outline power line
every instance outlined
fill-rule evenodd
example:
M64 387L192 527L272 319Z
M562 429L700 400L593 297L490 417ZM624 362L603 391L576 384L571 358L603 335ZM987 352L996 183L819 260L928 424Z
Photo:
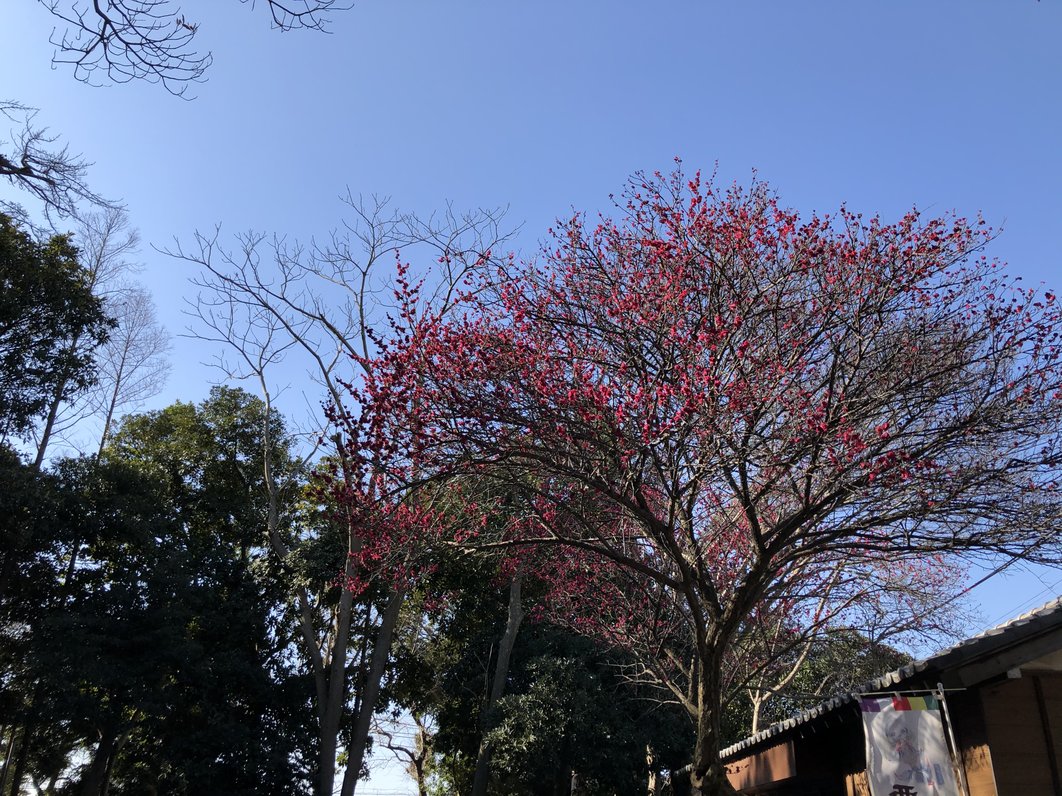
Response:
M1062 577L1051 584L1048 584L1034 572L1030 572L1045 588L1025 600L1002 614L990 626L994 626L1005 620L1021 614L1027 609L1034 607L1043 601L1043 597L1046 595L1058 596L1057 588L1062 584Z

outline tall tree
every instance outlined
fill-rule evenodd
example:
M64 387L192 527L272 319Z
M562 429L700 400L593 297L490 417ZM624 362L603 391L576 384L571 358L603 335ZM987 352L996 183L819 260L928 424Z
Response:
M36 421L46 413L52 398L58 390L73 392L85 389L95 381L95 350L108 339L113 323L106 315L101 299L92 293L90 275L80 264L78 251L66 236L56 236L40 243L6 215L0 213L0 440L25 437ZM71 345L78 340L88 341L88 346Z
M200 336L223 346L218 363L227 381L250 381L258 386L268 418L283 387L277 367L280 362L301 364L320 392L305 398L341 407L346 384L370 359L396 289L389 267L396 256L423 253L438 265L424 289L442 311L454 305L468 274L489 264L492 250L507 240L500 228L501 214L494 212L456 213L451 209L425 219L392 211L383 198L366 203L347 196L352 218L324 244L308 246L254 233L238 239L236 251L228 251L215 236L198 236L188 251L179 248L171 254L198 266ZM317 793L332 796L342 747L347 751L340 792L351 796L362 773L364 757L400 612L407 593L403 582L360 557L367 547L364 531L345 509L310 518L297 541L281 532L284 516L268 430L263 430L263 475L270 502L265 529L273 554L301 574L290 582L293 626L297 628L301 660L314 681L318 728ZM305 436L310 442L302 452L306 464L325 454L332 465L333 486L359 488L360 471L347 462L337 441L335 423L315 417ZM336 574L355 589L336 589Z
M563 225L539 262L513 262L497 289L472 284L461 317L415 313L354 393L366 412L350 433L349 458L360 457L377 474L375 492L352 493L348 499L370 501L383 490L389 503L430 481L451 482L472 473L495 492L527 491L538 504L538 522L515 528L507 544L562 546L586 554L585 565L636 575L643 589L627 593L628 622L648 627L668 616L653 665L697 723L692 780L708 795L731 791L719 759L725 655L760 609L820 593L841 564L847 576L887 586L892 572L910 566L933 567L935 555L1057 557L1062 414L1062 320L1054 294L1026 289L978 252L993 236L982 223L953 218L923 219L914 211L893 224L847 212L801 220L762 185L721 191L678 170L670 176L636 176L617 215L590 227L580 215Z
M308 682L289 668L290 639L276 619L284 610L284 596L261 533L268 502L261 480L261 403L241 391L218 388L199 406L180 403L157 412L131 417L122 423L103 459L108 466L128 468L154 487L166 526L147 539L141 554L151 558L128 568L137 578L128 588L137 598L125 633L106 626L100 632L113 647L115 635L152 648L152 655L113 652L128 663L108 666L114 677L145 681L134 706L120 699L117 704L124 721L140 716L139 724L116 727L112 735L125 736L126 750L109 769L127 793L162 787L188 793L254 793L265 787L276 792L303 792L314 741L304 729L309 722ZM285 437L279 417L273 417L276 465L289 490L295 490L293 463L283 449ZM108 599L124 581L125 568L105 577ZM152 640L152 628L166 628L166 644ZM122 667L144 667L122 676ZM163 660L148 663L155 654Z
M293 669L290 633L284 623L286 589L260 533L268 500L261 484L261 405L241 391L217 390L201 405L182 404L125 420L103 457L62 461L45 471L4 459L5 497L4 551L0 569L7 582L0 597L0 701L5 707L5 796L30 779L46 783L63 772L72 783L67 789L85 794L152 792L205 793L307 792L314 745L309 679ZM283 455L284 432L274 416L275 464L288 489L284 500L297 496L291 459Z
M117 320L117 326L101 351L98 362L98 381L90 396L90 406L101 425L97 455L105 448L119 413L139 408L143 402L159 393L164 385L171 366L166 356L170 349L169 333L158 323L154 303L149 293L140 286L128 286L106 304Z
M161 390L168 374L169 335L156 319L154 303L148 292L131 278L141 267L134 259L139 245L139 234L131 228L125 210L113 208L84 214L78 218L72 236L78 245L79 259L87 285L112 320L113 327L106 341L102 342L84 334L70 336L65 344L71 355L91 356L95 366L94 382L85 390L71 380L58 379L36 434L36 464L40 467L53 440L58 440L80 452L99 455L106 443L118 412L134 410Z

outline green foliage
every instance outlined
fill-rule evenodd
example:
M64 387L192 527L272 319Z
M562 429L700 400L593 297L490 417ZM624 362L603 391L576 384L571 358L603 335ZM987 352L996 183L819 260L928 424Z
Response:
M309 682L293 670L287 636L277 623L286 606L262 543L264 503L261 494L262 405L240 390L216 390L203 405L182 404L127 420L102 460L65 460L52 473L38 474L10 455L0 461L18 489L0 499L10 501L21 546L4 550L15 574L3 604L6 620L0 639L0 702L16 720L18 743L27 750L23 769L42 781L69 766L79 791L119 794L238 794L307 792L315 744ZM283 446L283 428L278 420L274 430ZM44 512L31 508L44 495ZM283 450L277 460L290 464Z
M270 793L298 791L311 751L308 705L309 685L289 669L278 647L275 618L283 598L274 578L268 577L269 561L262 547L266 506L261 482L263 404L242 391L216 388L202 405L179 404L128 420L117 433L107 457L122 461L162 490L171 513L172 532L155 543L166 563L146 590L160 594L159 609L167 613L157 626L182 629L170 656L179 663L154 691L167 697L166 711L158 713L158 722L125 756L114 774L132 794L160 781L170 782L176 793L257 793L271 781ZM290 469L281 423L277 419L271 427L280 448L278 463ZM167 754L159 755L160 738Z
M43 473L23 463L13 450L0 444L0 541L0 625L9 629L30 622L34 606L46 603L56 587L55 560L61 557L70 541L71 530L58 479L49 473Z
M493 764L499 794L567 794L572 771L577 771L584 794L645 794L647 776L646 749L651 746L661 769L677 768L684 764L693 740L692 726L683 710L660 701L661 694L640 690L623 680L630 661L593 645L589 640L549 626L530 627L528 638L510 684L512 690L497 706L498 720L490 734L494 750Z
M874 642L855 630L841 630L817 641L790 685L767 701L760 718L760 729L820 703L829 697L848 692L870 680L910 663L910 656L888 645Z
M127 418L112 439L107 456L124 459L154 479L163 488L189 534L207 532L235 548L246 561L253 546L260 544L267 509L263 475L263 455L262 422L265 409L263 402L242 390L215 386L208 399L199 406L178 402L162 410ZM270 427L275 465L283 482L285 476L293 477L294 465L289 455L281 418L272 414Z
M493 750L489 794L569 794L572 771L578 773L585 794L645 794L647 777L646 748L652 746L658 771L681 767L686 762L694 731L685 711L661 698L665 695L628 683L631 660L592 641L546 622L523 622L512 655L505 693L486 723L481 713L493 673L496 649L506 621L508 584L488 557L462 557L442 561L431 582L432 619L416 633L402 638L395 662L397 675L389 696L408 710L433 716L437 729L432 740L431 782L434 794L469 793L484 723L491 727L489 738ZM525 589L525 607L534 607L537 596L532 585Z
M92 294L85 270L78 264L78 251L66 236L55 236L41 243L23 230L8 216L0 213L0 439L23 436L61 388L69 394L88 387L94 380L94 351L106 340L113 323L104 313L100 299Z
M809 653L798 669L792 681L779 691L769 696L761 706L758 729L762 730L799 712L817 705L833 696L848 692L877 677L906 665L912 660L909 655L886 644L874 642L854 629L841 629L814 641ZM751 735L753 716L753 706L747 689L735 694L727 706L722 721L725 744L734 743ZM795 663L799 650L794 650L789 657L777 661L782 668Z

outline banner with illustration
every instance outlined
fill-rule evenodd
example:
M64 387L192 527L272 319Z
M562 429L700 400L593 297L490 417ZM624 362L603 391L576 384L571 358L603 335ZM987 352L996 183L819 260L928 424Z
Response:
M938 699L932 695L919 697L864 698L860 700L866 739L867 773L872 796L960 796L956 781L940 715Z

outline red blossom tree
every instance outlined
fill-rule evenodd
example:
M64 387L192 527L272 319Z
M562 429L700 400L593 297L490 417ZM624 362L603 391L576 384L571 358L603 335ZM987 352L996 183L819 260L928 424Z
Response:
M984 223L949 217L926 220L913 211L892 225L847 211L801 220L761 184L723 191L679 171L632 179L615 216L592 225L578 215L554 234L555 243L535 262L512 261L487 284L469 284L462 315L436 316L413 295L355 394L362 409L349 449L374 474L373 500L414 502L453 486L481 517L504 495L520 495L525 511L507 534L484 543L553 549L576 602L571 613L594 632L644 640L644 665L687 706L697 726L692 779L703 794L731 792L719 759L721 709L729 663L747 637L770 616L802 617L813 624L856 603L932 577L934 556L1015 556L1041 561L1057 555L1062 374L1059 345L1062 322L1053 294L1027 290L979 253L992 236ZM476 521L469 520L458 543L475 544ZM430 533L446 542L455 524L447 520Z

